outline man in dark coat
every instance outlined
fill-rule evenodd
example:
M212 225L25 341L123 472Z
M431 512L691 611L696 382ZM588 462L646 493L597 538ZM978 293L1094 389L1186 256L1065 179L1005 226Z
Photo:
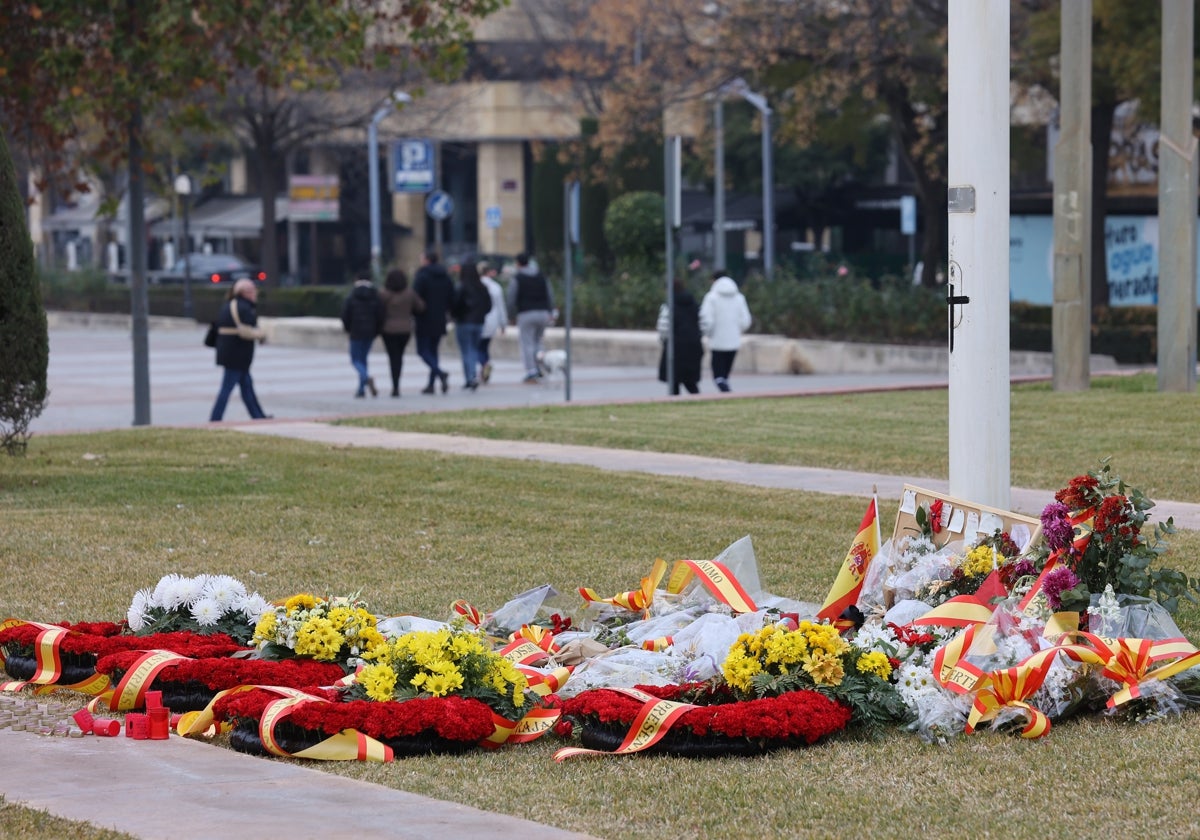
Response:
M455 297L455 287L446 269L439 261L439 255L434 249L423 254L422 265L416 273L413 285L414 292L425 304L424 311L414 315L416 352L429 368L428 384L422 393L433 394L435 381L440 379L442 394L448 391L448 374L439 366L439 344L446 331L446 325Z
M216 349L216 364L224 368L222 383L210 416L210 421L221 421L234 386L239 387L247 412L252 419L265 419L269 417L263 411L255 393L250 372L256 341L264 341L265 333L257 326L256 303L258 289L253 279L243 279L236 282L220 311L216 323L218 330Z
M375 337L380 333L384 321L385 311L378 293L368 275L362 275L356 281L344 304L341 318L344 329L349 335L349 346L351 362L358 375L358 384L355 397L362 398L368 389L374 397L378 395L378 391L368 371L368 356Z

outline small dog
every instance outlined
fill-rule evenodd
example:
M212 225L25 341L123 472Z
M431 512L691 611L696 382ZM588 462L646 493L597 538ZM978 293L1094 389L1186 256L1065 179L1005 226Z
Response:
M543 381L548 383L561 380L565 374L568 359L566 351L561 349L554 349L538 354L537 360L539 368L543 376Z

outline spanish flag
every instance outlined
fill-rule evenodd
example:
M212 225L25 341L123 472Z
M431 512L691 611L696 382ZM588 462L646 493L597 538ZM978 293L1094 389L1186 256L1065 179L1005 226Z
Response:
M846 609L856 604L868 566L880 549L881 541L877 510L877 497L873 495L856 536L831 589L817 615L818 619L835 623Z

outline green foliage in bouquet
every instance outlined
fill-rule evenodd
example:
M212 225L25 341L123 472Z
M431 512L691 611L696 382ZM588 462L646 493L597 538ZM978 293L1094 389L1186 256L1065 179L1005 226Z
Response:
M444 697L452 695L480 700L506 719L519 721L534 703L525 677L512 663L492 650L482 635L456 627L447 627L434 631L412 632L391 640L373 656L373 661L359 670L354 681L345 691L351 699L367 699L377 701L406 700L424 697Z
M1173 568L1155 565L1169 547L1165 537L1175 533L1173 518L1154 525L1147 534L1148 511L1155 505L1141 490L1126 485L1105 459L1099 469L1076 477L1055 494L1056 502L1043 509L1042 520L1046 551L1055 556L1074 573L1078 581L1061 593L1061 609L1086 611L1092 594L1100 594L1110 585L1115 593L1154 598L1171 613L1177 611L1181 597L1196 603L1195 593L1200 591L1200 580ZM1081 538L1090 532L1085 548Z
M795 631L780 625L767 626L755 634L741 634L724 662L722 675L726 684L742 699L776 696L793 690L813 689L842 703L852 710L855 722L869 729L907 718L907 710L891 683L892 663L883 652L862 650L841 637L834 626L804 620Z

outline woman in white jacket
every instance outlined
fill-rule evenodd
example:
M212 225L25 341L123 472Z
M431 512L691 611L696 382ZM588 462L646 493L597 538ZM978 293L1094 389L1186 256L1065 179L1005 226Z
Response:
M703 299L699 314L701 331L709 340L712 374L717 388L723 392L730 392L729 378L736 354L740 346L742 334L749 329L752 319L745 298L740 292L735 281L722 271L714 271L712 286Z

